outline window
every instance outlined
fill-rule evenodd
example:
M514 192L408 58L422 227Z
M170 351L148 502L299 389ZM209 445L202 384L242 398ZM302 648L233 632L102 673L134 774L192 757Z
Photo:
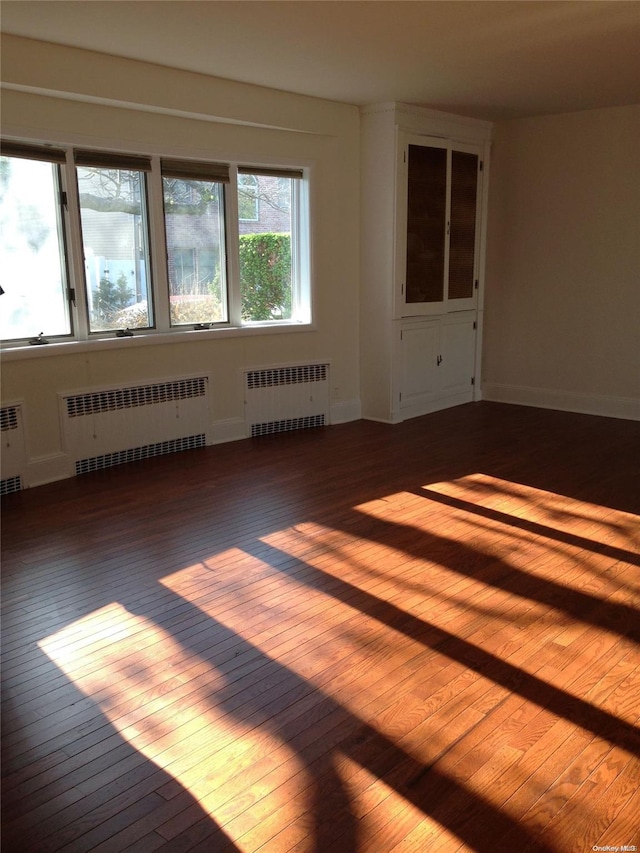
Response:
M239 179L249 180L259 206L260 215L256 222L249 222L240 215L239 236L240 286L242 319L247 322L290 320L295 313L295 292L296 270L294 264L296 256L296 235L293 230L292 207L297 199L301 175L270 170L261 172L240 168L239 172L238 189L238 206L239 212L246 197L246 185Z
M0 334L4 346L25 345L37 337L76 340L209 329L310 323L309 226L307 185L302 169L268 169L229 163L202 162L4 142L0 162L0 260L4 274Z
M46 337L70 335L71 327L64 246L59 163L64 161L64 152L33 151L26 157L18 146L10 150L18 156L4 156L0 157L0 265L3 291L0 315L0 336L6 340L27 339L42 334Z
M147 209L146 204L146 173L150 168L148 161L134 162L126 158L122 161L111 155L95 156L91 153L76 152L78 192L82 229L89 328L90 333L109 331L126 328L148 328L153 325Z
M171 326L220 323L228 320L227 299L225 235L224 220L224 186L229 180L228 166L164 160L162 164L165 234L166 238Z

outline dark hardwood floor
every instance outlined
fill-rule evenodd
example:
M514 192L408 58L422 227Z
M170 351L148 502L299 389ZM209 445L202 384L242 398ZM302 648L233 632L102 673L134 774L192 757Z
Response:
M392 426L365 421L212 447L125 466L11 495L3 501L3 851L213 851L335 853L422 853L426 851L587 851L640 844L640 705L639 604L640 424L624 421L481 402Z

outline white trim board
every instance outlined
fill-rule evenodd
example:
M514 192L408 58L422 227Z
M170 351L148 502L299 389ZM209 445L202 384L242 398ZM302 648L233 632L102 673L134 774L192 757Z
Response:
M485 382L482 387L482 399L490 401L508 403L587 414L640 421L640 399L615 396L588 394L552 389Z

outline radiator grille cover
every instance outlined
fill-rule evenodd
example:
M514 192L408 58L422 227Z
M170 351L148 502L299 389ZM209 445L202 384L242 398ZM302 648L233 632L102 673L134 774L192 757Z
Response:
M328 364L310 364L295 366L247 371L247 388L251 389L314 382L323 382L327 380Z
M15 477L10 477L0 480L0 496L5 496L22 490L22 480L21 476L13 476Z
M205 433L195 435L115 452L76 461L76 476L128 463L158 456L206 446Z
M3 495L22 490L27 480L27 460L24 424L21 403L0 408L0 433L2 437L1 441L0 466L0 494Z
M205 396L207 389L207 380L203 377L174 380L170 382L149 384L135 387L126 387L66 397L67 417L77 417L173 401L188 399Z
M293 418L251 425L251 436L255 437L296 430L325 426L325 417L323 413L319 415L297 418Z
M165 380L148 381L108 388L80 390L74 393L60 394L60 408L64 447L77 475L135 460L205 445L210 418L209 401L209 378L205 375L193 376L178 376Z
M308 363L298 365L257 368L245 372L245 418L248 434L252 437L325 425L329 423L329 363Z
M16 429L18 428L18 410L16 406L10 406L0 409L0 430L4 432L4 431Z

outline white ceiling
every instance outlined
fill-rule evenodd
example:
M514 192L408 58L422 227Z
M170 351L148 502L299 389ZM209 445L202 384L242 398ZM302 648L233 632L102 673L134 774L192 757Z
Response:
M357 105L395 100L424 105L489 119L530 116L640 102L640 2L636 0L561 0L474 0L276 0L91 0L2 0L2 28L4 32Z

